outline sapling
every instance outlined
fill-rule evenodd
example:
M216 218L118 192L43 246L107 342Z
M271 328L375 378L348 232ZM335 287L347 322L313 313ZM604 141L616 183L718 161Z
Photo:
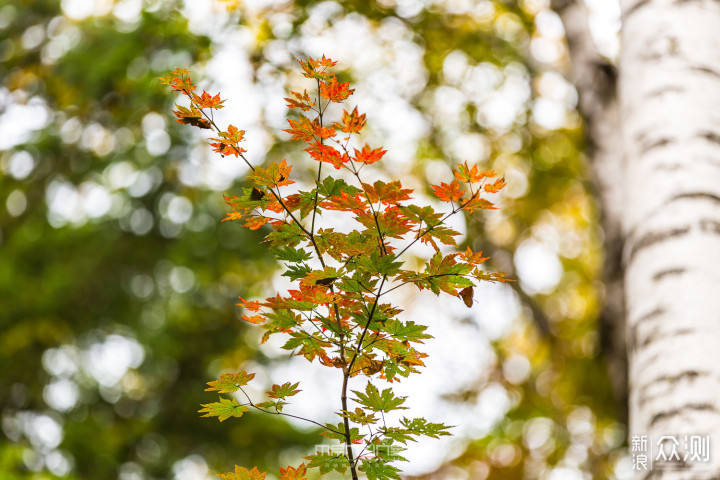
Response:
M400 479L400 470L392 463L406 460L400 455L407 443L423 436L436 438L448 434L448 426L421 418L401 417L395 425L386 420L385 413L405 409L406 398L395 394L391 384L418 372L426 355L417 349L429 336L424 325L400 319L401 309L387 301L390 292L408 285L454 296L472 308L474 287L478 281L505 282L504 273L485 272L481 266L488 258L468 248L461 252L443 254L440 244L456 247L458 232L447 226L447 219L462 212L497 208L486 197L504 188L504 178L466 163L458 165L451 182L431 186L435 195L449 206L446 212L437 212L432 206L413 203L412 190L404 188L400 181L365 183L364 168L381 160L387 151L367 145L360 135L367 118L354 107L332 123L327 118L329 105L344 103L354 92L331 71L336 62L324 57L299 61L305 77L311 81L314 91L291 92L286 105L296 114L288 120L291 139L305 144L304 150L317 164L314 188L306 191L293 188L292 167L286 160L253 166L241 145L245 132L234 126L218 127L213 112L222 108L225 100L204 91L199 95L186 69L178 69L160 80L188 98L190 106L173 110L179 123L215 131L208 144L223 156L242 159L250 168L249 183L240 194L224 197L232 210L223 221L235 219L251 230L265 229L268 249L282 265L294 288L258 302L239 298L246 314L241 318L265 330L261 342L278 333L288 339L282 348L328 368L328 375L340 376L338 423L323 423L286 412L287 400L300 391L298 382L272 386L265 399L252 398L245 388L255 375L244 371L222 374L219 379L209 382L207 390L220 394L218 401L202 405L201 414L222 421L254 410L267 415L283 415L315 424L324 436L340 443L304 457L307 463L280 469L280 480L304 480L308 468L317 468L321 474L337 471L357 480L361 472L369 479ZM407 268L408 250L420 241L434 252L420 269ZM234 467L236 471L217 475L225 480L261 480L266 475L257 468ZM322 222L322 214L332 211L346 216L353 229L346 233ZM327 173L325 165L347 172L348 181ZM353 390L360 377L366 378L366 387ZM390 384L390 388L377 388L378 378Z

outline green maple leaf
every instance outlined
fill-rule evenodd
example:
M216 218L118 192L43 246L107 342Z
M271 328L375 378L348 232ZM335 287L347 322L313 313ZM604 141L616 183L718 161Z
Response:
M359 190L355 187L348 184L343 179L335 179L329 176L322 180L324 181L317 188L318 192L325 197L334 196L339 196L343 191L349 195L354 196Z
M403 418L400 422L410 433L418 435L428 436L434 438L439 438L439 436L446 436L451 435L447 430L453 427L437 423L429 423L425 418L417 418L413 419Z
M302 355L310 361L311 361L317 356L325 353L325 348L329 347L331 344L317 336L308 334L307 332L290 332L291 337L281 348L288 350L293 350L299 347L300 349L297 353L298 355Z
M274 255L278 260L288 261L293 263L297 263L307 261L311 259L312 255L304 250L300 249L285 247L278 247L270 249L270 253Z
M245 385L254 378L255 374L249 374L244 371L242 371L235 374L226 373L221 375L219 380L208 382L209 388L206 388L205 391L217 391L220 393L234 393L241 387Z
M216 475L222 480L264 480L266 475L264 472L261 472L255 467L251 470L235 465L235 472L230 472Z
M344 422L340 422L337 424L326 423L327 430L320 432L320 435L330 439L334 439L338 440L342 443L345 443L346 439L344 432ZM351 442L354 441L359 440L363 438L359 432L359 428L353 426L350 430L350 434Z
M286 272L282 273L282 277L283 276L289 277L292 281L296 280L301 279L307 276L312 270L311 268L306 265L288 265Z
M380 254L377 250L373 250L371 254L363 256L356 261L357 268L374 275L383 275L392 276L399 272L403 262L395 262L395 256L391 254L385 255Z
M399 474L399 469L386 463L381 460L375 459L363 459L359 468L360 471L364 472L367 476L368 480L384 480L389 479L402 480Z
M368 408L375 411L381 411L386 412L398 409L407 409L401 406L405 401L407 397L396 397L390 388L383 390L381 394L378 389L369 382L366 387L366 391L365 395L361 392L355 391L352 392L358 397L355 401Z
M321 474L325 474L335 470L341 473L345 473L345 472L349 466L349 462L346 456L342 455L332 456L334 455L326 455L319 454L317 455L313 455L302 457L310 461L306 468L319 468Z
M434 338L430 335L424 333L427 327L422 325L418 325L411 321L404 324L398 320L393 320L387 323L385 330L387 332L397 339L403 341L410 341L422 343L422 339Z
M231 416L240 418L244 413L248 411L248 408L238 403L236 399L231 399L219 398L220 401L208 404L201 404L203 408L198 411L198 413L206 413L201 417L208 417L217 416L219 421L222 422Z
M389 439L405 444L409 441L417 442L412 436L413 435L409 430L396 427L388 427L390 428L381 429L380 431L383 435Z
M272 385L271 390L267 392L268 396L272 398L281 399L290 396L292 396L300 392L302 390L297 389L299 382L294 384L288 382L281 385Z
M267 235L266 239L272 247L284 246L285 247L294 247L306 239L306 236L298 224L293 222L294 223L287 223L280 225L272 232Z
M373 415L375 414L365 412L362 408L357 407L354 412L346 411L339 413L340 417L348 418L352 422L358 424L364 425L373 424L379 420Z

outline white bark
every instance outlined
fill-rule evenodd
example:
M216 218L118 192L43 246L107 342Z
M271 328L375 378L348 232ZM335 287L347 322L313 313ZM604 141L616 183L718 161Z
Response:
M720 2L711 0L621 0L623 21L619 87L625 157L625 177L616 178L627 196L621 222L625 238L624 254L629 358L630 397L630 435L676 435L711 435L712 464L693 463L678 471L654 469L648 476L639 471L638 478L720 478Z

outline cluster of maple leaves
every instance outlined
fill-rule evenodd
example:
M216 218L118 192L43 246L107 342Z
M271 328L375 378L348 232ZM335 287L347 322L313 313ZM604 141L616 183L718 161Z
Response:
M223 130L216 125L212 111L222 108L225 101L204 91L198 95L187 70L178 69L160 81L189 98L190 107L176 106L177 122L215 131L218 135L208 142L220 155L239 157L250 165L250 186L242 188L242 194L224 197L233 210L224 220L238 220L251 230L270 227L265 239L272 254L285 265L285 274L297 287L261 301L240 300L247 313L243 319L264 329L263 342L278 332L288 337L283 348L342 373L343 381L341 420L337 425L316 423L327 437L348 445L403 445L421 435L435 437L446 434L449 427L419 418L401 418L399 426L387 426L383 413L403 408L404 398L395 396L391 388L380 391L369 381L364 392L354 391L357 407L351 411L345 400L349 379L360 376L392 382L417 372L426 355L415 348L429 337L425 326L400 319L401 309L383 301L388 292L407 284L460 297L470 308L476 281L507 281L502 273L485 272L481 266L488 258L471 250L443 255L439 244L455 246L458 233L444 224L448 217L462 211L496 208L484 195L498 193L506 184L495 172L459 164L453 181L431 186L436 196L451 207L446 213L412 203L412 190L403 188L400 181L367 183L362 180L362 168L380 160L387 152L362 142L359 135L366 123L366 114L344 110L339 121L326 125L324 121L329 104L344 102L355 91L329 70L337 63L324 57L299 61L305 76L315 82L316 92L294 92L286 99L289 109L298 111L296 117L288 120L291 139L304 143L307 154L319 163L315 188L306 191L289 188L292 166L285 160L255 167L248 162L240 145L245 132L231 125ZM283 411L287 398L299 393L298 384L273 385L264 402L253 402L242 388L255 377L242 370L208 383L207 390L225 394L244 394L204 405L200 412L223 421L230 417L239 417L252 408L267 413L293 416ZM321 473L351 471L354 480L360 470L371 480L385 478L400 479L399 470L389 462L405 459L395 453L353 456L349 447L344 455L312 455L305 457L310 463L279 470L281 480L304 480L307 468L318 468ZM420 271L405 268L401 257L416 241L432 246L435 252ZM356 227L347 233L321 226L318 218L325 211L346 212ZM266 473L237 466L234 472L218 475L225 480L263 479ZM321 173L325 163L349 172L352 182Z

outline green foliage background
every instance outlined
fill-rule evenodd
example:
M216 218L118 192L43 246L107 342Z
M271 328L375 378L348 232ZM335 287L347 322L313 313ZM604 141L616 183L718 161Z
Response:
M47 478L68 471L66 478L169 478L201 457L215 471L226 471L234 463L275 469L278 456L292 446L311 447L317 436L296 431L276 419L249 415L230 426L200 419L195 408L206 400L201 385L217 372L249 362L270 363L250 341L235 305L237 295L252 296L269 284L271 267L257 236L233 224L219 222L226 210L220 192L181 179L183 166L192 161L194 137L167 116L174 100L155 78L176 66L204 65L220 48L218 39L193 33L175 1L144 1L139 20L126 24L108 12L77 21L65 17L60 2L45 0L0 1L0 75L5 118L13 105L44 101L49 116L45 126L0 154L0 404L4 441L0 441L0 470L6 479ZM586 471L594 478L611 478L616 461L622 457L624 436L602 360L597 321L603 291L598 279L602 256L597 214L583 151L581 120L570 104L565 126L548 130L533 120L533 104L540 96L540 80L549 72L568 73L567 53L545 63L532 56L530 44L538 34L535 16L548 8L545 1L489 1L479 2L426 2L411 12L400 1L227 2L214 4L224 32L240 31L249 38L235 58L250 67L255 84L290 86L298 68L293 57L322 54L302 39L345 20L360 22L372 32L393 22L418 50L427 75L422 86L404 95L406 102L431 128L414 147L416 159L409 168L414 177L425 181L430 164L465 160L454 142L467 134L483 139L483 166L507 173L508 184L524 183L487 222L469 222L468 232L473 248L492 255L495 268L514 276L512 257L524 240L555 238L564 272L559 284L545 293L526 293L521 282L511 287L525 307L508 334L496 341L496 369L479 373L474 387L453 396L457 402L474 402L488 384L501 384L514 400L513 407L485 438L470 439L466 451L433 475L438 479L464 472L471 478L536 478L558 466ZM498 89L516 71L530 89L529 97L508 127L499 129L482 120L481 105L462 89L468 78L452 79L446 67L450 53L470 66L495 65L500 80L487 89ZM120 337L142 347L143 357L116 384L93 371L92 352ZM69 219L57 215L51 200L71 202L57 191L89 192L99 184L111 194L111 207L95 218L76 208ZM57 382L74 385L78 398L71 408L55 410L47 399ZM507 359L519 354L531 361L530 375L517 385L502 372ZM437 111L435 100L444 92L459 95L461 108L451 122ZM268 156L294 153L265 117ZM166 151L153 150L155 111L166 118ZM46 421L63 427L59 445L36 433ZM372 72L349 69L342 75L361 84ZM393 46L376 70L391 68ZM18 151L32 156L32 170L26 174L27 160ZM387 142L379 129L378 144Z

